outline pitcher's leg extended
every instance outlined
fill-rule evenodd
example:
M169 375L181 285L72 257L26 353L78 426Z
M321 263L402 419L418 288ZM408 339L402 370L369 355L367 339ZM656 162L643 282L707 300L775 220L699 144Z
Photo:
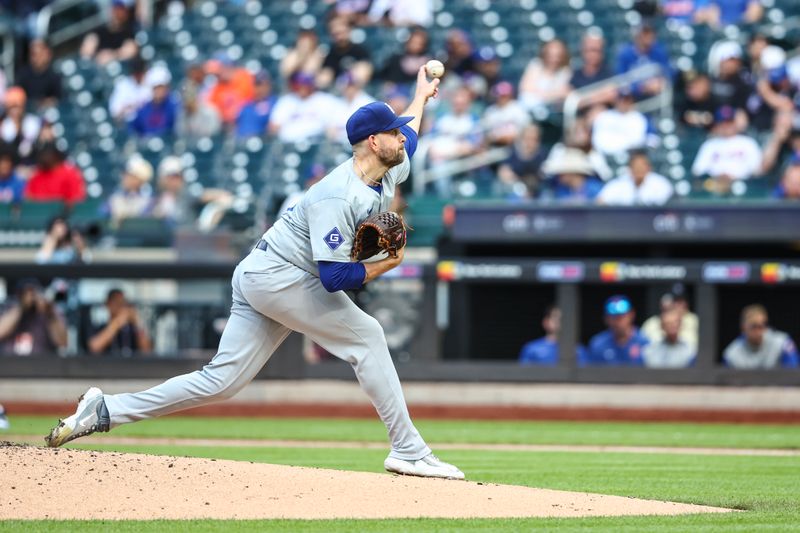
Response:
M251 381L290 332L288 328L263 316L246 304L234 304L231 315L223 333L216 356L200 370L172 378L159 385L141 392L105 396L105 402L110 414L112 427L129 422L161 416L185 409L224 400L233 396Z
M111 427L130 422L160 416L188 408L224 400L234 395L251 381L290 332L288 328L262 315L251 307L243 297L239 287L238 268L233 279L233 303L230 317L223 333L217 354L203 369L170 379L163 383L142 392L111 395L103 395L99 388L91 388L81 397L75 414L59 422L46 438L48 446L56 447L73 439L99 431L108 431Z

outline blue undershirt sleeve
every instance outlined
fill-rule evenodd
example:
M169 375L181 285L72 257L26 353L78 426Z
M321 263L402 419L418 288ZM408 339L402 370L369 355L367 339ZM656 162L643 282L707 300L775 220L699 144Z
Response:
M404 125L399 128L402 133L406 138L405 149L410 159L416 151L418 139L418 135L412 128L407 125Z
M346 262L318 261L320 280L323 285L328 292L335 292L341 290L347 290L358 289L363 286L366 273L365 266L359 262Z

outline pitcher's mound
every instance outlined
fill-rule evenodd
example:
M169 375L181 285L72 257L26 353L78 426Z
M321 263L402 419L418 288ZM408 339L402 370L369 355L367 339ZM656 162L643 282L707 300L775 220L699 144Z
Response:
M260 464L233 461L41 448L0 444L0 519L263 519L282 518L305 519L436 517L443 518L518 517L562 517L628 515L663 515L730 511L720 508L610 496L471 482L401 477L392 475Z

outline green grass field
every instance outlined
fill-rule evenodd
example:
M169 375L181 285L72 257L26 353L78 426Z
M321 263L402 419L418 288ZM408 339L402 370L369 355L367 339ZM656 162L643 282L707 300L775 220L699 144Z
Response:
M472 480L686 502L742 509L748 512L719 515L568 519L461 520L218 521L86 522L17 521L0 523L0 531L185 531L357 531L616 531L800 531L800 457L730 456L564 452L506 452L471 450L446 450L438 455L462 468ZM800 426L757 426L753 425L532 422L420 421L416 424L435 450L437 443L502 443L619 445L795 449L800 447ZM192 418L171 417L117 428L110 436L313 440L385 442L385 431L378 420ZM380 472L386 451L380 449L235 447L114 445L113 444L73 445L77 448L191 456ZM44 435L54 421L53 417L12 417L12 433L19 435Z

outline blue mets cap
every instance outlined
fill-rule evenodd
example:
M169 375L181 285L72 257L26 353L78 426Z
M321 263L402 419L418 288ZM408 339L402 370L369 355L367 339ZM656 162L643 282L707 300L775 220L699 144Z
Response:
M736 110L733 106L726 105L722 106L715 111L714 118L716 123L732 121L736 119Z
M605 303L604 309L606 315L616 316L625 314L631 311L632 307L631 303L627 297L618 295L609 298Z
M372 103L362 106L351 115L346 124L346 129L349 142L354 145L372 135L394 129L404 125L411 121L415 117L409 116L396 116L388 104L381 102L372 102Z

